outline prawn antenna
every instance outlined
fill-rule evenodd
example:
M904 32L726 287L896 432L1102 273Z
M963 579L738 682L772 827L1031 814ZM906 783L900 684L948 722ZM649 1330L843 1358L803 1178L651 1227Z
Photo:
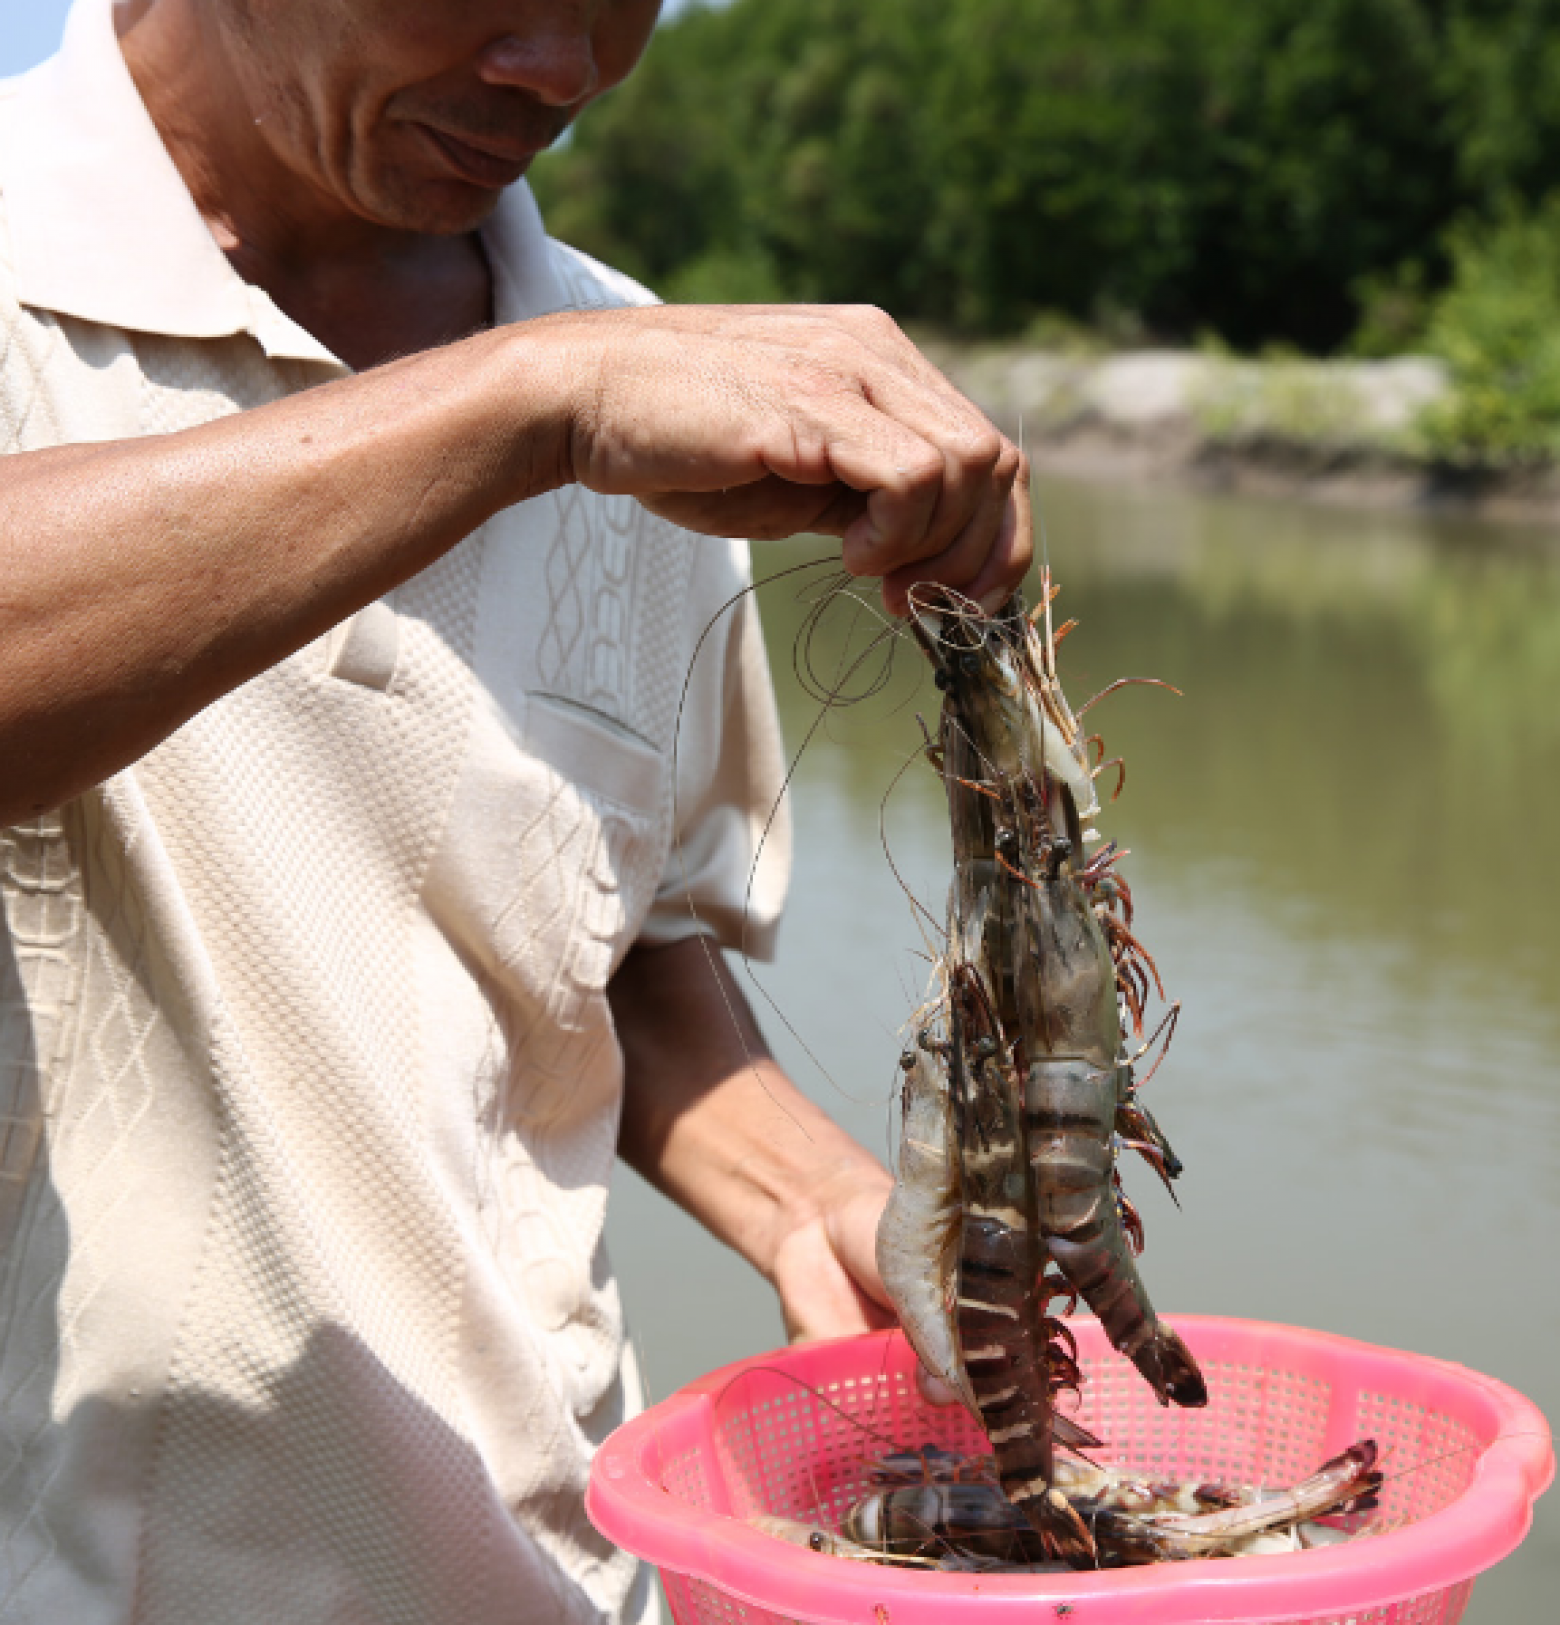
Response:
M1049 581L1050 567L1048 537L1043 504L1031 485L1031 499L1035 522L1038 529L1041 546L1041 563L1045 578ZM1017 422L1017 445L1022 459L1025 452L1023 413L1019 412Z
M741 917L741 935L737 950L748 980L820 1074L843 1098L852 1098L827 1067L757 975L747 944L753 892L761 858L806 750L838 704L852 704L881 692L885 679L873 680L863 693L851 693L849 682L886 645L890 653L900 631L890 623L875 633L864 648L837 677L833 687L823 691L818 711L789 762L779 791L767 817L749 869ZM837 589L830 597L853 596Z
M679 800L680 752L681 730L698 660L714 629L737 604L764 585L834 563L828 555L808 560L745 585L720 606L703 629L692 650L679 697L672 732L671 771L673 840L684 898L691 918L700 929L695 932L744 1056L748 1069L763 1092L801 1132L805 1139L812 1140L806 1129L770 1092L747 1037L745 1026L733 1001L714 948L705 930L692 891L682 833ZM745 941L749 900L763 842L762 838L749 875L743 913L743 935ZM778 800L765 825L766 839L779 805Z
M721 1389L716 1399L717 1404L725 1399L736 1385L758 1375L777 1377L808 1394L813 1400L838 1416L844 1423L896 1451L906 1448L896 1436L861 1420L818 1388L780 1366L757 1365L747 1367L732 1377Z

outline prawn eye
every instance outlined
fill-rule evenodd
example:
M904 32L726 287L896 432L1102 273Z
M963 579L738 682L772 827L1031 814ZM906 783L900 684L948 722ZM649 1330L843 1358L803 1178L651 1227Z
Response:
M816 1552L824 1552L826 1545L826 1538L822 1532L814 1531L809 1535L808 1544L810 1549Z
M917 1058L913 1050L906 1049L899 1057L899 1065L902 1071L909 1073L915 1069L917 1062Z

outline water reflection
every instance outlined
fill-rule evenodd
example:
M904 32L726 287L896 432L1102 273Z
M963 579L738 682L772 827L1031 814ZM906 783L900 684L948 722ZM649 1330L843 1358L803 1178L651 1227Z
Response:
M1180 1215L1144 1176L1132 1182L1150 1230L1145 1272L1160 1306L1290 1320L1457 1359L1510 1380L1560 1414L1560 1272L1549 1245L1560 1219L1560 851L1547 837L1560 780L1560 564L1547 537L1184 495L1051 484L1043 494L1050 548L1066 611L1083 623L1065 649L1063 677L1076 701L1124 672L1166 677L1186 698L1133 688L1104 701L1090 719L1129 760L1130 780L1106 827L1127 844L1142 933L1187 1013L1152 1098L1189 1168ZM948 866L941 792L928 771L913 764L883 803L937 698L907 650L882 694L825 720L797 771L797 894L776 967L759 971L763 986L831 1074L820 1077L774 1018L766 1023L796 1074L870 1145L884 1146L898 1033L924 975L915 920L880 846L880 814L903 882L938 914ZM764 1287L627 1177L611 1234L651 1380L659 1392L780 1336ZM1546 1507L1521 1554L1479 1585L1469 1619L1539 1625L1560 1593L1560 1516ZM793 577L763 594L788 738L800 740L818 713L789 673L804 613ZM837 669L840 617L815 639L815 669ZM763 549L760 572L807 555Z

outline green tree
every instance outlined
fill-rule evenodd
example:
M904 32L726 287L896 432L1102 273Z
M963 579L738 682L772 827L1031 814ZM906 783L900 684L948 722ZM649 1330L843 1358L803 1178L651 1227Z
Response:
M1450 461L1495 467L1560 459L1560 199L1560 195L1530 214L1511 209L1493 228L1470 220L1452 234L1453 281L1435 304L1425 338L1428 347L1447 361L1453 386L1451 396L1428 416L1425 426L1432 449Z
M1279 340L1321 351L1342 344L1356 324L1363 290L1387 285L1413 262L1432 290L1447 271L1441 244L1449 223L1506 196L1533 202L1560 180L1560 0L1076 0L736 0L725 9L692 9L661 29L640 72L584 117L570 146L538 165L536 184L553 230L678 297L776 297L880 302L897 315L971 332L1013 332L1044 312L1100 323L1127 317L1172 339L1211 329L1241 347Z

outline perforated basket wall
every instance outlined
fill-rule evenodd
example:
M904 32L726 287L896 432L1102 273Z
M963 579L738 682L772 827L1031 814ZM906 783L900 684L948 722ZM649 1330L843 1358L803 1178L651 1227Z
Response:
M1411 1532L1430 1517L1464 1505L1490 1451L1510 1428L1471 1386L1467 1405L1456 1404L1455 1367L1280 1328L1178 1321L1201 1363L1212 1399L1204 1412L1161 1408L1137 1372L1106 1346L1095 1322L1077 1322L1084 1382L1077 1418L1108 1442L1108 1459L1161 1475L1275 1485L1296 1481L1358 1438L1375 1437L1389 1478L1378 1511L1363 1516L1358 1540L1324 1552L1115 1574L1025 1577L968 1591L969 1578L880 1569L870 1593L858 1584L863 1566L770 1542L782 1557L767 1583L795 1564L812 1565L825 1606L798 1611L798 1596L767 1596L759 1565L735 1563L741 1586L722 1585L661 1559L664 1584L678 1625L856 1619L867 1625L892 1625L898 1610L941 1621L1010 1614L1025 1584L1033 1603L1046 1600L1096 1625L1118 1619L1217 1619L1317 1625L1454 1625L1465 1609L1477 1563L1414 1590L1415 1579L1429 1579ZM664 1429L640 1459L665 1501L686 1507L710 1538L752 1542L748 1516L765 1512L837 1529L849 1507L870 1489L871 1462L885 1451L931 1442L966 1454L985 1451L984 1437L960 1407L929 1407L916 1389L913 1357L898 1337L878 1336L746 1362L697 1385L698 1423ZM1151 1607L1144 1588L1174 1587L1181 1570L1222 1571L1205 1613L1177 1605L1173 1588ZM1358 1602L1306 1611L1313 1571L1342 1576L1350 1566L1360 1574ZM920 1606L928 1587L958 1580L968 1589L929 1611ZM1529 1499L1548 1481L1543 1461L1535 1454L1525 1470ZM826 1577L848 1571L851 1595L830 1596ZM1469 1384L1500 1387L1466 1372Z
M745 1604L702 1581L663 1572L663 1582L676 1625L803 1625L792 1617ZM1450 1625L1461 1618L1474 1583L1466 1581L1452 1588L1377 1608L1352 1611L1346 1615L1315 1616L1292 1625Z

